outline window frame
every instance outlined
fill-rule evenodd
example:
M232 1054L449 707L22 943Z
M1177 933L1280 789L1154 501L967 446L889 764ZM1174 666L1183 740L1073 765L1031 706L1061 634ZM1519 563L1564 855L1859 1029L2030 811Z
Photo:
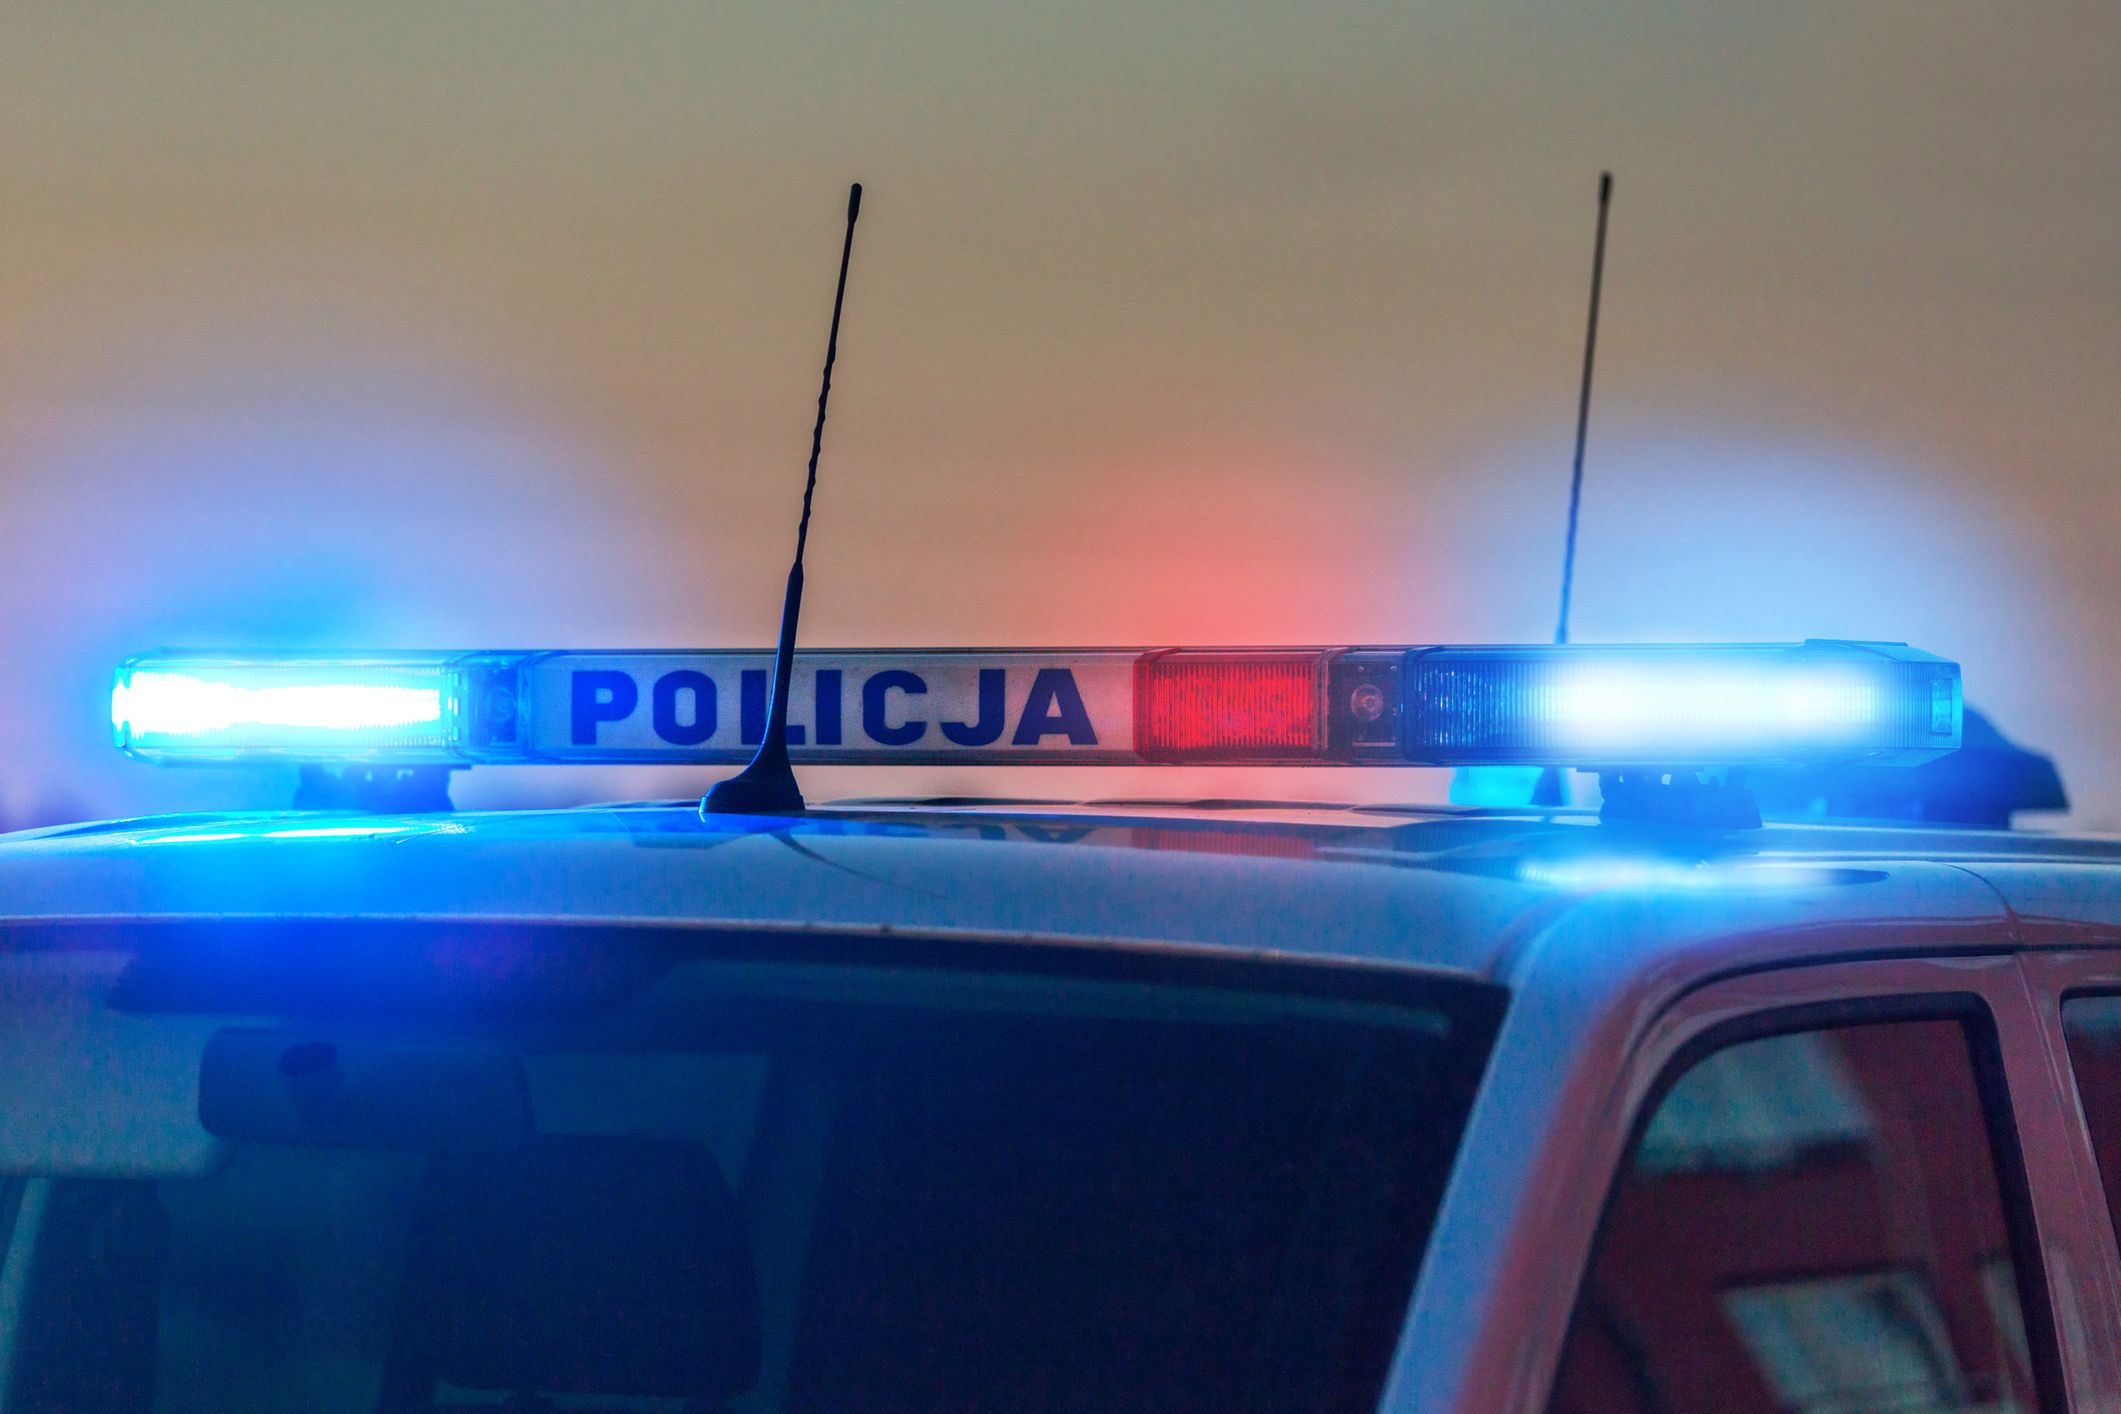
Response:
M2063 1003L2079 996L2121 996L2121 945L2053 950L2030 950L2017 956L2020 973L2039 1026L2045 1064L2052 1078L2062 1118L2054 1152L2067 1155L2068 1180L2075 1191L2071 1294L2081 1304L2074 1310L2056 1306L2072 1374L2080 1363L2088 1369L2079 1403L2085 1408L2121 1408L2121 1233L2108 1203L2063 1025ZM2066 1180L2057 1172L2057 1187Z
M2065 1148L2081 1123L2065 1111L2052 1067L2060 1026L2048 1028L2033 1007L2013 954L2001 952L1943 958L1913 957L1793 965L1724 977L1687 991L1646 1022L1602 1088L1594 1138L1545 1167L1541 1190L1580 1195L1549 1222L1543 1243L1550 1263L1544 1289L1509 1292L1526 1345L1508 1408L1543 1412L1551 1401L1567 1332L1616 1183L1651 1112L1684 1070L1708 1051L1758 1036L1868 1021L1951 1019L1966 1023L2025 1313L2035 1384L2045 1409L2113 1407L2121 1341L2086 1267L2111 1266L2112 1257L2088 1247L2083 1199L2074 1165L2027 1164L2024 1154Z

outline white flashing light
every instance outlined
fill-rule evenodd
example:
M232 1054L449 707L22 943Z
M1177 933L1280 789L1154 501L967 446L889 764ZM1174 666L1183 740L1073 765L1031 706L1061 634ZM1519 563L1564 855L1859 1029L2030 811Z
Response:
M1961 709L1958 665L1897 645L1818 641L1799 644L1687 646L1363 646L1279 649L962 649L799 652L790 691L789 755L807 764L1223 764L1568 766L1599 769L1921 761L1958 746ZM414 765L526 762L714 764L747 761L765 729L770 655L736 651L548 651L322 657L173 653L146 655L121 666L111 704L118 745L133 756L160 762L262 759Z

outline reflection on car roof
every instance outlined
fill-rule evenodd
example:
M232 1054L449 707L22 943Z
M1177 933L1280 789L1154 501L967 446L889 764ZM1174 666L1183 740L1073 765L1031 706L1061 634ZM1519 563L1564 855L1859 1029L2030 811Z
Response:
M2104 872L2121 858L2121 841L1992 831L1790 824L1725 835L1600 826L1592 813L1298 804L1236 800L1039 802L927 798L840 802L798 819L701 818L692 800L561 810L382 816L287 813L162 817L63 827L0 837L0 921L179 916L543 918L845 931L897 931L1244 951L1497 976L1528 939L1572 909L1629 910L1636 947L1733 930L1788 933L1798 949L1825 918L1952 919L2002 909L1976 876L1984 866L2030 863Z

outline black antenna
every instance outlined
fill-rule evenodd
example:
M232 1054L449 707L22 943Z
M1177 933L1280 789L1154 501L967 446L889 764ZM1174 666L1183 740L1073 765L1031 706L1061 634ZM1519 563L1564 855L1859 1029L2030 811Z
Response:
M1610 172L1600 174L1598 212L1588 322L1582 372L1558 620L1554 642L1568 644L1572 589L1593 372L1612 181Z
M700 804L701 814L793 815L802 813L806 806L790 764L787 748L788 699L804 578L803 564L855 227L861 205L862 187L856 182L850 189L844 239L794 559L788 575L765 734L752 761L741 773L712 787Z
M1557 625L1554 640L1557 645L1569 643L1569 625L1584 463L1612 178L1609 171L1600 176L1596 233L1588 322L1582 373ZM1560 806L1568 804L1568 791L1562 769L1552 766L1544 768L1534 786L1531 803L1536 806Z

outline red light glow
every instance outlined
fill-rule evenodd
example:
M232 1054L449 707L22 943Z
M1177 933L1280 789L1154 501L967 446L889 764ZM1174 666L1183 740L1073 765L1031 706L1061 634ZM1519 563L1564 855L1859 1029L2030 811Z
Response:
M1322 662L1316 654L1214 654L1172 653L1145 658L1137 668L1136 699L1137 750L1150 759L1183 760L1196 758L1278 760L1315 759L1323 745L1323 719L1319 681Z

